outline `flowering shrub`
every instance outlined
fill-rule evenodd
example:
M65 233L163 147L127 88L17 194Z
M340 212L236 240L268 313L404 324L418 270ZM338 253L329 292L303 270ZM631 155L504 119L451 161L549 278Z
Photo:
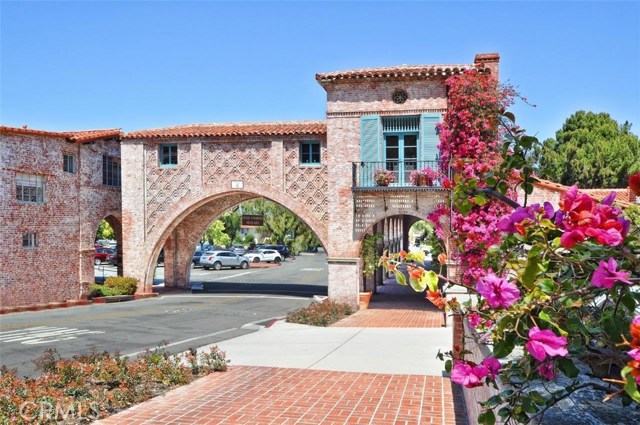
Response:
M478 422L493 425L498 414L504 423L525 423L540 419L548 409L574 392L590 387L609 393L605 401L617 395L623 404L640 403L640 318L639 314L640 250L639 232L614 204L615 193L598 203L572 186L562 197L559 205L541 204L525 205L514 209L513 188L521 184L527 194L532 190L531 168L526 155L538 142L513 125L515 116L502 112L499 91L478 74L466 74L461 78L450 80L451 117L448 111L441 132L441 147L447 149L446 159L453 161L455 176L451 183L453 200L452 224L458 248L457 262L467 265L460 283L435 271L422 271L420 254L402 252L383 256L380 263L395 274L399 284L409 284L417 291L427 290L427 298L435 304L463 317L475 331L472 337L476 343L490 347L492 355L479 364L470 360L464 341L455 351L441 355L453 382L469 387L501 384L498 394L483 403ZM440 286L461 283L471 295L469 301L445 300ZM571 382L549 391L539 391L537 384L561 377ZM582 382L578 371L585 368L601 381ZM406 264L409 283L398 267ZM506 124L502 133L496 129L499 121ZM461 146L470 138L469 146Z
M178 385L183 385L201 376L217 371L226 371L228 362L223 352L213 345L209 353L198 353L192 348L185 355L171 356L163 349L147 352L136 360L104 353L95 353L75 356L71 359L62 359L55 350L48 350L37 363L43 373L38 379L21 379L5 367L0 368L0 416L2 423L21 424L54 424L58 423L71 424L87 423L109 415L160 394Z
M375 169L373 177L377 185L386 186L390 183L396 182L396 176L394 172L384 169Z
M441 173L435 170L430 167L426 167L420 170L415 170L411 171L409 175L409 182L417 186L421 177L426 179L428 185L432 185L434 181L438 179L442 176Z

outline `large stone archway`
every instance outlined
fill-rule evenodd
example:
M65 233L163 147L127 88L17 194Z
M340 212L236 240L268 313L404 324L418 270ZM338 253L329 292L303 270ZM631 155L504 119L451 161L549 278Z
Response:
M129 134L122 140L122 181L123 187L122 218L124 231L124 273L140 280L139 292L151 292L155 260L166 243L165 262L166 279L174 286L186 286L189 276L188 266L196 243L206 226L226 210L246 200L261 197L271 200L287 208L307 223L324 245L328 248L328 189L326 125L316 122L301 122L221 126L199 129L198 135L186 134L181 127ZM312 143L317 145L320 161L308 164L301 157L302 145ZM164 148L176 153L174 163L165 165L161 153Z

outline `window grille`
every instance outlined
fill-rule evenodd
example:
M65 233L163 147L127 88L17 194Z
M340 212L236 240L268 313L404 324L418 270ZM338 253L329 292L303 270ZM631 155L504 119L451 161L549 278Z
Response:
M77 172L76 157L74 154L64 154L63 157L63 170L64 172L73 173L75 174Z
M116 157L107 156L103 156L103 183L104 185L120 187L121 185L121 180L120 159Z
M394 117L382 117L382 122L383 132L418 132L420 128L420 116L396 116Z
M27 248L31 248L38 247L38 242L37 233L24 233L23 236L23 247Z
M45 202L45 176L16 173L16 197L18 201L24 202L41 204Z

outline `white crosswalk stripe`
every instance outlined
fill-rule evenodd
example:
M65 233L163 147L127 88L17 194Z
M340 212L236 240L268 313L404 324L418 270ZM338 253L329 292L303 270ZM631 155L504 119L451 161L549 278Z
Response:
M64 340L74 339L81 335L98 334L106 333L103 331L93 331L85 329L43 326L35 327L10 331L6 331L0 332L0 343L19 342L26 345L31 345L51 343Z

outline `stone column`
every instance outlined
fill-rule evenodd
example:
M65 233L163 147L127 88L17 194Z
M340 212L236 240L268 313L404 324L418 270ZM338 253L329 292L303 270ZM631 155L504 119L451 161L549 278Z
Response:
M146 225L145 220L145 161L144 144L140 141L124 139L121 144L122 219L123 271L125 275L139 280L138 293L152 292L153 272L149 273L149 254L145 246Z

